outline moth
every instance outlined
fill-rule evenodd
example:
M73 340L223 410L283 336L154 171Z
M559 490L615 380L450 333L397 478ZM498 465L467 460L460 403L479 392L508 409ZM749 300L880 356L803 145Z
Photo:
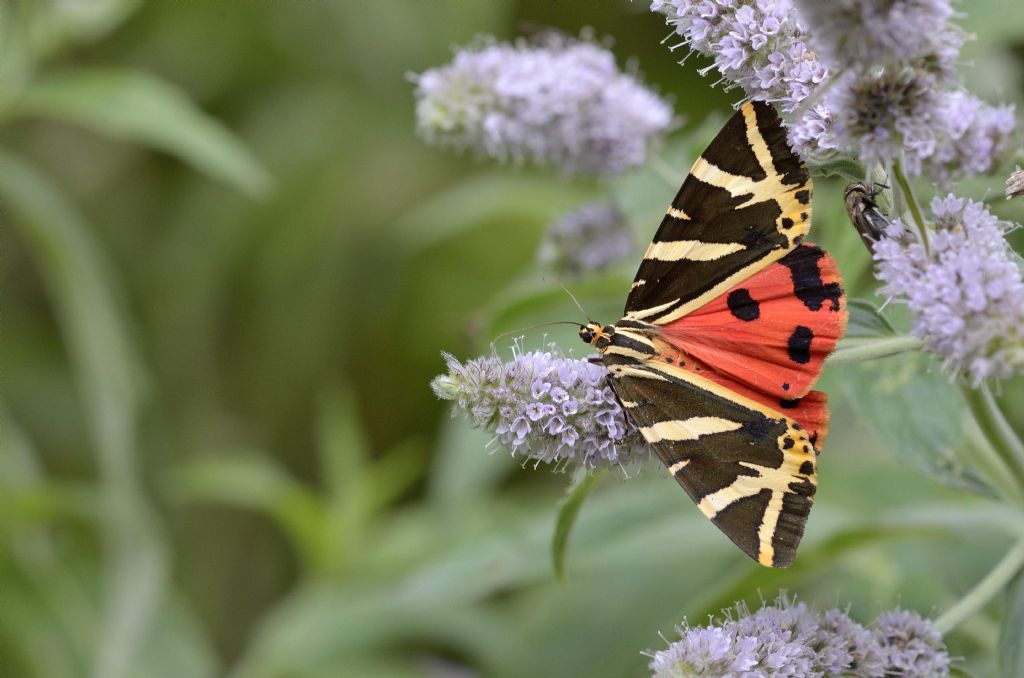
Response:
M772 105L749 101L730 119L690 170L645 254L627 298L623 317L613 325L589 322L579 327L580 338L595 347L608 370L610 384L630 419L699 509L743 551L766 567L786 567L793 561L817 488L817 459L827 435L829 416L825 394L811 389L847 324L846 303L839 271L833 258L818 247L803 242L811 223L812 183L805 166L788 145L784 127Z

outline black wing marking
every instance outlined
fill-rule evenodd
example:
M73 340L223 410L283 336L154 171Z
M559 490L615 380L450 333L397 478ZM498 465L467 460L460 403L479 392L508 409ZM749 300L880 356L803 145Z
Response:
M800 243L810 227L812 184L807 170L788 145L785 130L773 106L761 102L748 102L731 118L694 165L675 198L642 261L626 303L624 316L657 324L670 322L697 308L778 259Z
M748 555L767 567L787 567L793 560L808 517L817 482L815 449L799 424L785 416L678 367L652 361L642 362L618 356L605 356L615 390L628 413L668 469L701 510Z

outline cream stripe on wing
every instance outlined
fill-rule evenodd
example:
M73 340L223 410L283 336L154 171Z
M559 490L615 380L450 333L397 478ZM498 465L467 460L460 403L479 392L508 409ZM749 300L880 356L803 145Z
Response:
M691 218L681 209L669 207L666 214L675 218L683 220L690 220Z
M757 122L755 107L749 103L742 108L746 128L747 140L754 153L759 164L767 175L778 177L769 148L762 135Z
M668 468L668 473L674 477L678 472L684 468L689 464L689 460L683 460L673 464L673 465Z
M678 303L678 300L673 300L660 305L627 313L626 318L634 320L642 320L642 319L659 313L669 308Z
M645 253L644 258L662 261L678 261L682 260L697 261L713 261L730 254L744 250L746 246L741 243L710 243L697 240L679 240L675 241L666 241L652 242Z
M701 181L729 192L732 197L736 197L750 194L749 198L743 203L736 206L738 209L769 200L775 200L787 191L787 185L783 184L781 175L769 173L765 179L755 180L745 176L733 174L721 169L700 156L691 170L691 174Z
M691 417L686 419L662 421L649 426L639 428L640 432L649 443L655 443L665 440L672 441L697 440L700 436L737 430L742 427L741 423L717 417Z
M773 491L760 525L758 535L760 545L758 559L761 564L768 567L772 566L774 559L774 548L772 543L780 514L782 510L784 493L779 491Z
M738 500L758 494L765 488L758 482L759 478L748 476L739 476L732 484L713 493L704 496L698 504L698 508L709 518L713 518L721 511Z

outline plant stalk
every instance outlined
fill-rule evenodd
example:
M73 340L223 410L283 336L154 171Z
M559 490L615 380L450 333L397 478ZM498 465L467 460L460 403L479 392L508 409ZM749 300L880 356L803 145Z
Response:
M904 200L910 212L922 244L925 249L926 254L930 253L930 248L927 230L921 209L909 181L904 172L901 161L897 160L892 164L892 173L899 187Z
M1013 578L1024 566L1024 538L1021 538L1004 556L994 568L954 605L936 619L934 623L937 629L944 634L954 629L979 611L1006 587Z
M885 338L868 340L858 345L841 348L835 351L827 360L830 365L846 364L881 358L919 349L923 346L923 341L917 337L907 336L897 336Z
M975 419L986 438L1012 472L1018 488L1024 490L1024 445L1003 415L987 385L982 384L978 389L963 387L963 394Z

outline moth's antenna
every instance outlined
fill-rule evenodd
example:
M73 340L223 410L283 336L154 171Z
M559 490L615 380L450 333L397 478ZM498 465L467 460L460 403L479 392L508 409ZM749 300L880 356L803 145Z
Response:
M583 314L587 318L588 322L594 322L570 290L557 280L554 280L555 284L559 286L572 300L577 307Z
M581 326L578 322L566 321L553 321L551 322L541 323L502 333L496 336L491 342L496 342L506 336L523 332L541 327L562 324L568 324L577 327Z

